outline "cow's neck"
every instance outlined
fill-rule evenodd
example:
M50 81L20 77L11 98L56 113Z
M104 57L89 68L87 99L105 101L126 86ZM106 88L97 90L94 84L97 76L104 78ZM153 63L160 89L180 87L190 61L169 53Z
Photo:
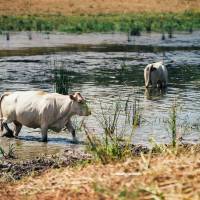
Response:
M60 120L61 119L65 120L63 121L68 121L68 119L70 119L74 114L75 116L75 114L72 109L73 102L71 101L67 104L62 106L65 108L63 108L60 116L56 121Z

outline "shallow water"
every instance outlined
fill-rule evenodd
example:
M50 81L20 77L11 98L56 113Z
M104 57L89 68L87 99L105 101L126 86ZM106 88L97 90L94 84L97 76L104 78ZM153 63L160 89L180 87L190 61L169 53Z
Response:
M170 140L167 121L169 117L169 110L176 98L178 106L178 134L183 137L183 142L199 142L200 108L200 41L199 32L196 32L191 35L187 34L177 35L172 40L160 41L160 34L145 35L132 39L135 41L127 42L127 36L123 34L108 34L104 35L96 34L73 36L74 35L66 36L50 35L50 39L43 39L39 42L33 36L33 41L25 40L23 34L15 35L15 40L7 42L1 38L0 43L2 46L0 62L0 92L6 91L27 90L36 90L41 89L50 92L55 91L54 68L62 66L68 78L67 92L72 92L79 91L88 101L94 114L86 119L86 123L90 130L99 134L103 131L96 120L100 112L101 114L100 101L103 106L110 105L114 102L119 100L124 103L128 98L132 103L136 98L139 102L142 121L141 125L135 129L134 134L133 142L147 145L150 138L154 138L157 142L164 143L168 143ZM0 146L7 147L9 143L15 145L18 156L22 158L28 158L36 156L42 153L52 154L61 152L65 146L69 145L75 148L84 147L85 137L83 132L78 131L78 137L80 140L80 144L76 145L72 143L70 134L63 132L59 134L49 133L49 142L46 144L40 142L41 138L38 130L29 129L24 127L21 132L19 139L14 139L0 138ZM161 92L157 90L150 91L146 91L144 87L143 72L144 67L149 63L164 60L168 68L169 76L169 85L166 91ZM20 37L23 38L24 43L20 43ZM41 47L35 50L29 47ZM72 43L76 48L67 45ZM46 40L46 45L40 42ZM58 46L52 50L48 48ZM123 116L120 116L120 120L123 120ZM79 116L78 120L83 119ZM41 38L46 36L40 35ZM61 37L64 41L60 41Z

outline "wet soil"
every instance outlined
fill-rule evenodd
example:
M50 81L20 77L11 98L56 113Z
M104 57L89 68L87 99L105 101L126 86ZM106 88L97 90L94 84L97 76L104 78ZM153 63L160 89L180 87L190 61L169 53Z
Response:
M38 175L45 171L49 169L55 168L59 168L68 166L72 166L78 163L79 162L87 161L89 162L90 161L92 157L91 155L79 150L75 150L68 148L70 149L65 149L63 153L60 155L43 155L39 157L32 159L20 161L15 161L15 159L5 159L1 158L0 161L0 181L6 182L16 180L18 180L25 176L34 175Z

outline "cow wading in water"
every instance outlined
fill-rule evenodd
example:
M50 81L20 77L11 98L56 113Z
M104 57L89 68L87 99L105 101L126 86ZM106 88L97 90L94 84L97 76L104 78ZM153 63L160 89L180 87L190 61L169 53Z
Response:
M7 92L2 95L0 99L0 119L1 131L3 132L4 128L6 129L6 133L1 136L13 137L17 137L23 125L32 128L41 128L42 139L43 143L47 141L47 135L48 129L58 132L65 127L72 133L73 139L74 141L78 140L76 138L75 130L72 125L70 118L74 115L87 116L91 114L91 112L88 107L84 98L77 92L72 95L63 95L56 93L48 93L41 91L21 91L17 92ZM8 127L8 123L14 123L14 135L12 130Z

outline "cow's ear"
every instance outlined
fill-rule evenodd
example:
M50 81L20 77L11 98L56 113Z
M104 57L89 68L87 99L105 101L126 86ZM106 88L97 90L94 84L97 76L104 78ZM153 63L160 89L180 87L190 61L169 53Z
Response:
M69 96L71 100L75 101L76 99L71 93Z

